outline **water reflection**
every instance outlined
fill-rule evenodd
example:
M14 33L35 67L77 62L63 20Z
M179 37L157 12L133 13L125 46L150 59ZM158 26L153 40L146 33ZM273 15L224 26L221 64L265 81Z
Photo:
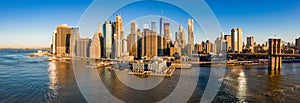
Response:
M268 74L270 77L279 76L281 75L281 70L270 70L269 69Z
M299 68L285 68L280 71L270 71L264 66L236 66L228 68L223 82L222 87L218 95L215 100L215 102L225 101L226 102L285 102L283 101L295 102L299 101L298 95L300 95L300 83L298 74L300 74ZM159 101L163 99L171 93L176 86L180 75L180 71L175 71L173 77L169 78L165 78L162 83L155 88L147 91L138 91L132 88L129 88L120 81L114 72L109 70L106 68L97 68L99 75L106 88L112 94L117 98L126 102L154 102ZM75 98L75 102L81 101L85 102L84 98L81 95L75 80L73 72L72 65L69 63L53 62L55 63L49 63L49 88L54 96L52 100L62 102L67 101L69 102ZM204 80L207 81L209 74L209 68L206 69L202 68L201 69L197 68L196 70L201 70L199 79L198 84L202 84ZM198 86L195 91L190 101L196 102L200 99L203 92L202 86ZM84 75L90 76L91 69L83 68ZM295 65L300 67L300 64ZM97 84L90 82L94 85ZM93 76L89 77L93 79Z
M241 101L245 101L246 100L247 92L247 80L245 75L244 70L238 70L240 71L239 76L237 79L238 84L237 99L238 97Z
M79 90L75 78L72 64L67 62L52 62L44 61L44 58L27 58L27 53L32 51L23 51L20 53L10 53L10 50L6 51L1 50L0 55L0 103L13 102L19 103L24 102L57 102L78 103L86 102ZM214 102L230 102L228 103L237 102L257 102L261 103L284 102L291 103L300 101L299 95L300 95L300 63L293 63L291 64L283 64L283 67L281 71L269 71L266 65L238 66L228 67L226 70L226 74L221 88ZM177 69L174 73L172 77L164 79L164 81L154 89L147 91L137 91L131 88L129 88L120 81L118 79L115 73L104 68L98 68L97 71L101 77L101 79L109 91L110 92L119 99L123 100L126 102L154 102L162 100L172 92L176 86L181 73ZM200 74L198 82L198 87L191 98L190 102L198 102L201 97L204 90L210 74L210 68L204 68L195 68L195 70L199 70ZM93 78L96 76L91 76L91 69L83 69L82 75ZM90 82L93 86L97 86L95 82ZM193 78L190 76L185 76L188 78ZM94 90L98 92L102 90Z
M52 92L54 96L58 95L57 89L57 85L56 87L57 83L58 79L57 81L57 75L55 71L56 71L56 67L55 63L51 62L50 61L48 65L49 65L48 71L49 73L49 81L50 79L49 89L53 91ZM51 93L48 93L49 96Z
M49 79L49 83L48 88L49 88L48 92L46 96L46 101L49 102L86 102L79 90L75 79L73 70L72 65L70 62L49 62L48 65Z

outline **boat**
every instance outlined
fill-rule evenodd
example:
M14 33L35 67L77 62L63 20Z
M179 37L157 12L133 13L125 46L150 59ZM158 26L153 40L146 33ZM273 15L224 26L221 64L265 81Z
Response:
M33 53L29 53L30 58L31 57L35 57L38 56L39 57L43 56L47 56L48 52L43 52L42 50L38 50L38 52Z

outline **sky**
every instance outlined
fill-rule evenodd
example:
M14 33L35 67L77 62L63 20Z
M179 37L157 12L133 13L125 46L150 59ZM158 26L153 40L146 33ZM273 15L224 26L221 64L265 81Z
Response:
M0 0L0 47L20 46L23 47L46 47L50 46L52 32L55 31L57 25L62 24L67 24L73 26L77 26L82 15L93 1L91 0ZM245 42L247 36L254 36L256 42L261 43L267 40L267 38L276 35L276 37L280 37L285 41L295 42L293 41L300 36L300 0L289 0L285 1L279 0L205 0L205 1L214 13L219 22L223 32L226 34L230 34L230 30L234 27L241 27L243 30L243 39ZM126 10L135 10L134 15L142 15L146 12L157 12L152 14L158 16L161 12L157 11L159 8L153 10L147 7L153 7L160 6L165 4L140 3L132 6L128 6L124 7L121 13L122 16L126 17ZM181 20L179 15L174 17L174 13L178 13L176 7L168 6L169 8L173 8L172 11L164 11L164 15L171 19L170 21L174 20L175 22L171 29L171 34L178 30L178 25L181 24L186 28L187 17ZM202 35L201 28L196 27L195 34ZM129 18L123 18L124 22L130 22ZM198 37L202 39L195 38L196 42L199 41L206 37ZM81 34L85 36L90 36L94 34ZM104 12L99 9L99 13ZM122 25L126 28L126 23ZM211 38L209 39L213 40L216 38ZM178 22L177 19L180 19Z

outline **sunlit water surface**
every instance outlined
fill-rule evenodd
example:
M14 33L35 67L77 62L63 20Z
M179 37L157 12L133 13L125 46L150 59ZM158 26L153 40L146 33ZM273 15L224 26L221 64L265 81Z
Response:
M0 102L73 102L86 102L77 85L74 74L72 64L71 62L50 62L44 60L48 57L31 58L27 54L31 52L36 52L36 50L0 50ZM284 64L283 69L279 72L274 73L267 70L267 66L263 65L259 66L241 66L227 67L223 83L214 101L215 102L299 102L300 88L300 64L292 63L294 64ZM128 102L156 102L162 100L172 92L176 86L180 76L180 70L175 71L172 77L168 78L164 78L163 82L153 89L147 90L136 90L125 85L119 80L114 72L104 68L98 68L97 71L103 82L107 88L114 96L123 101ZM188 102L199 102L210 75L210 67L196 67L192 69L200 71L199 77L195 77L191 76L191 78L198 78L198 84L192 96ZM89 74L87 70L87 75Z

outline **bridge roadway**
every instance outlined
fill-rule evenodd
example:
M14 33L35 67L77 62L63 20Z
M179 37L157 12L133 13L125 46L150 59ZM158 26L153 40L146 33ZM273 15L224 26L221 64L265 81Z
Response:
M226 55L233 55L248 56L268 56L268 53L229 53ZM275 56L288 57L300 57L300 54L274 54L271 56Z

